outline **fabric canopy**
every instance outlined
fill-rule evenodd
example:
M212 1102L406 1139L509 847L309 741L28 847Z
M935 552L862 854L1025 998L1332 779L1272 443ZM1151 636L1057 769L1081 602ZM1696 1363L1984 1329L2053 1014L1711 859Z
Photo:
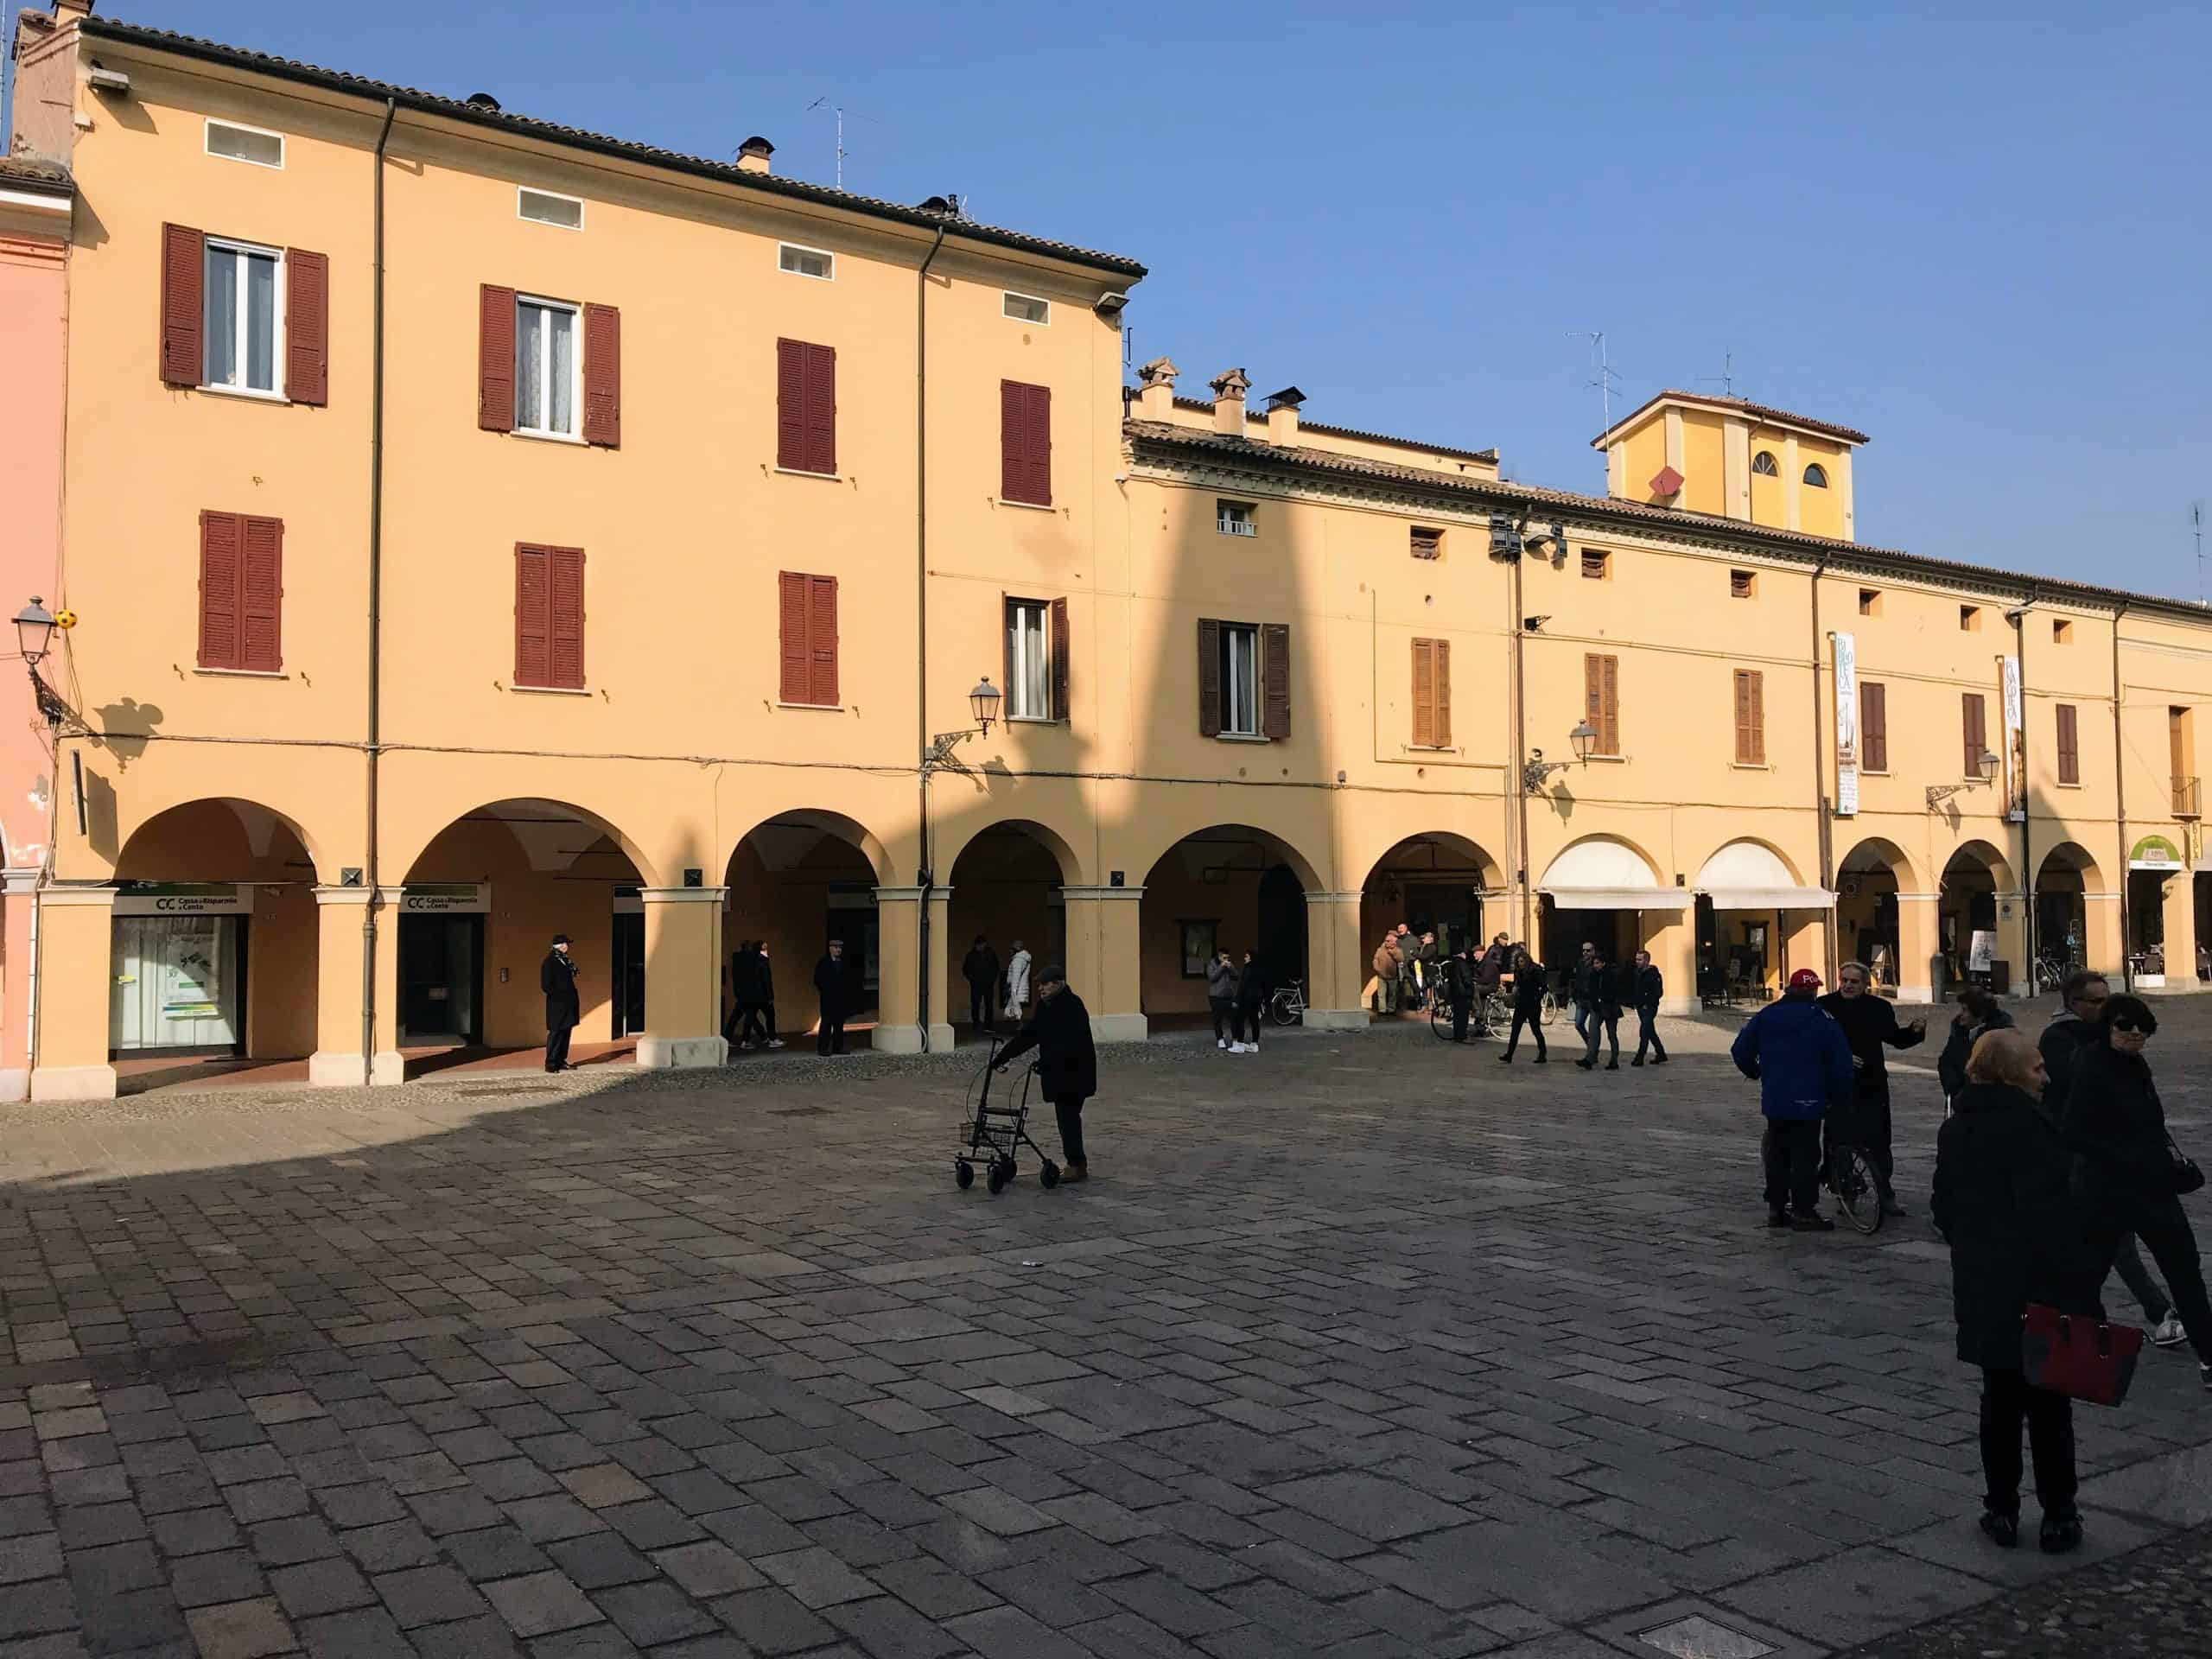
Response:
M1740 840L1726 843L1707 861L1694 884L1696 892L1707 896L1716 909L1749 910L1826 909L1835 906L1835 893L1824 888L1800 887L1791 872L1771 849L1758 842Z
M1692 905L1695 895L1687 888L1664 887L1642 856L1626 844L1600 836L1571 845L1553 861L1538 886L1560 908L1586 910L1679 910Z

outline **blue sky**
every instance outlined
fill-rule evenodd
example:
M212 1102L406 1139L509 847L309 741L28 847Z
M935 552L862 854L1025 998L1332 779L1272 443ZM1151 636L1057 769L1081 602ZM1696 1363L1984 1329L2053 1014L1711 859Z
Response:
M1569 331L1605 329L1624 408L1667 385L1714 391L1731 353L1738 394L1868 430L1856 492L1860 539L1936 556L2198 597L2188 508L2212 493L2212 179L2207 172L2212 7L2151 4L2100 13L2051 4L1669 5L1232 3L921 6L866 0L775 8L680 0L481 0L454 5L298 4L296 0L102 0L102 12L454 94L487 89L512 109L701 154L725 156L754 130L775 142L779 170L826 182L835 171L831 118L805 107L821 95L847 105L847 187L903 200L957 190L982 219L1136 256L1153 269L1127 314L1137 359L1173 355L1192 393L1230 364L1247 365L1259 391L1296 381L1314 419L1503 450L1510 476L1567 488L1601 488L1589 346Z

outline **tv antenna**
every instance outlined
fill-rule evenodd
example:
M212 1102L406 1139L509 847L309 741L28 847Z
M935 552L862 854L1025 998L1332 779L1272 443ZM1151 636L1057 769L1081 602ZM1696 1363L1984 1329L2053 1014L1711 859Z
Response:
M845 120L849 112L842 105L831 105L830 95L823 95L807 106L805 112L810 112L826 106L831 109L835 116L836 140L836 182L838 188L842 189L842 168L848 154L844 137ZM851 112L855 119L866 120L873 119L856 112Z
M1717 382L1724 386L1724 396L1732 399L1735 397L1732 368L1732 352L1724 353L1724 369L1719 376L1700 377L1699 384L1712 384Z
M1567 331L1568 337L1588 340L1591 343L1592 365L1595 372L1593 378L1585 384L1600 391L1602 424L1601 431L1609 433L1612 426L1610 411L1611 396L1618 383L1618 376L1610 369L1605 334L1600 330Z
M2200 606L2207 603L2205 577L2202 510L2202 502L2192 503L2191 515L2200 594Z

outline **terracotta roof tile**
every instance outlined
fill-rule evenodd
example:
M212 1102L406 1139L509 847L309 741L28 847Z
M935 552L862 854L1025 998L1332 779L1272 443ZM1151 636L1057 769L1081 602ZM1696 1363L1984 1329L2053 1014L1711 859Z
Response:
M1591 441L1592 448L1602 448L1615 433L1631 424L1655 405L1669 400L1688 402L1716 408L1732 410L1754 417L1830 435L1850 444L1864 444L1871 441L1867 435L1853 429L1793 413L1740 398L1709 395L1670 389L1662 391Z
M67 168L58 163L26 157L0 157L0 181L17 187L58 194L68 194L73 193L73 181Z

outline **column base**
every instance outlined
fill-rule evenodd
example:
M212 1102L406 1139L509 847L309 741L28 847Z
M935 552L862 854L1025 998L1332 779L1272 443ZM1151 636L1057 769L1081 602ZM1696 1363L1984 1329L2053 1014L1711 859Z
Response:
M872 1051L879 1052L907 1054L923 1052L922 1028L918 1026L882 1024L874 1027L870 1036ZM953 1027L948 1023L933 1023L928 1027L929 1050L933 1052L950 1052L957 1046Z
M405 1081L405 1060L403 1053L396 1051L378 1051L374 1056L372 1077L372 1084L376 1086L397 1085Z
M671 1038L645 1034L637 1038L636 1065L642 1069L689 1069L721 1066L728 1062L728 1042L720 1035L690 1038Z
M0 1103L10 1103L28 1101L30 1097L30 1071L24 1068L0 1069Z
M1094 1042L1143 1042L1148 1039L1148 1018L1141 1014L1094 1014L1089 1017Z
M1659 1009L1661 1016L1680 1016L1695 1014L1701 1012L1703 1005L1700 998L1694 995L1688 997L1662 996ZM1624 1018L1632 1017L1633 1010L1628 1010Z
M1302 1014L1302 1023L1308 1029L1339 1031L1366 1030L1372 1022L1367 1009L1319 1009L1309 1007Z
M113 1099L118 1094L118 1075L112 1065L68 1067L39 1067L29 1074L29 1098L35 1101L56 1101Z
M317 1050L308 1056L308 1080L311 1085L323 1087L360 1087L364 1083L362 1058L359 1053L347 1053ZM389 1057L396 1063L400 1058L395 1053ZM377 1081L397 1081L396 1077Z
M2187 977L2171 974L2158 976L2138 974L2134 979L2134 985L2139 990L2152 991L2162 995L2180 995L2202 994L2212 988L2193 976Z
M1912 985L1899 985L1895 989L1894 1000L1899 1003L1917 1004L1933 1004L1933 988L1929 984Z

